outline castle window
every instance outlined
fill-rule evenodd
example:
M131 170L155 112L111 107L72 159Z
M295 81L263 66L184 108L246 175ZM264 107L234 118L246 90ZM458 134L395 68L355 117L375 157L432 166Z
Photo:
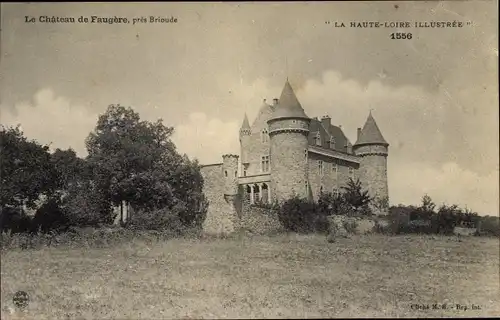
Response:
M306 179L305 184L305 188L307 194L309 191L308 186L308 182Z
M322 175L323 175L323 162L322 160L318 160L318 166L319 174Z
M262 156L261 165L261 172L269 172L270 166L269 156Z
M225 177L229 176L228 175L227 171L225 171Z
M263 143L267 143L269 141L269 137L267 129L263 129L261 132L261 142Z
M335 141L334 137L331 137L330 140L330 147L331 149L335 149Z
M317 132L317 133L314 139L315 139L315 145L319 146L323 145L321 143L321 137L320 132Z
M323 186L320 186L320 194L324 193L323 192Z
M235 171L235 177L237 177L237 171Z
M331 167L332 169L332 173L337 174L338 170L338 167L336 163L332 163Z
M349 168L349 176L350 178L354 178L354 168L350 167Z
M304 156L307 161L308 155L308 151L306 150L304 150Z

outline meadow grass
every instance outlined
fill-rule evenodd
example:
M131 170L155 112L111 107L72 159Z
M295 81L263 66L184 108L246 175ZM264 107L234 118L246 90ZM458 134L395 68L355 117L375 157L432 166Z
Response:
M310 318L333 317L471 317L500 315L499 290L499 239L474 237L458 240L454 237L365 235L339 239L334 243L327 243L325 236L288 234L271 237L261 236L237 236L224 239L175 239L168 241L133 241L106 248L45 248L37 250L11 250L3 252L1 258L1 319L104 319L225 318ZM17 311L11 298L17 290L25 290L30 296L30 304L25 311ZM449 308L444 310L412 310L412 304L428 305L432 308L433 303L468 306L469 310L463 311ZM479 306L481 310L471 310L472 304Z

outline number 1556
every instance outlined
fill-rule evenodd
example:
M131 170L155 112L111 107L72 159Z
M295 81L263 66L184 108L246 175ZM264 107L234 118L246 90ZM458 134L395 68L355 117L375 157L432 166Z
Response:
M391 39L395 39L399 40L401 39L405 40L406 39L412 39L412 34L410 33L391 33L390 37Z

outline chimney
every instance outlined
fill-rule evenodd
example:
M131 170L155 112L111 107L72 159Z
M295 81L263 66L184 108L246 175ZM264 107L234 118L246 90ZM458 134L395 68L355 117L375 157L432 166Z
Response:
M278 98L274 98L273 100L273 104L275 107L278 103Z
M329 127L330 129L331 123L331 118L327 115L326 115L322 117L321 120L323 127L328 130Z
M361 128L357 128L357 139L359 140L361 133Z

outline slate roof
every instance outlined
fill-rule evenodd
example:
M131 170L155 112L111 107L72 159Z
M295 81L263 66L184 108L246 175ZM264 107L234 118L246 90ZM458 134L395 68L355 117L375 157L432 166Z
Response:
M370 112L368 117L359 135L358 139L354 145L373 144L377 144L388 145L387 141L384 138L375 120Z
M308 138L309 144L317 147L315 138L318 132L320 133L321 141L321 147L326 149L330 149L330 139L332 136L335 141L335 146L333 150L343 152L347 152L346 146L350 143L348 139L345 135L340 127L330 124L325 126L318 118L312 118L310 124L310 132Z
M302 118L309 119L297 98L288 80L287 80L285 84L278 102L278 104L274 109L272 119L285 118Z

